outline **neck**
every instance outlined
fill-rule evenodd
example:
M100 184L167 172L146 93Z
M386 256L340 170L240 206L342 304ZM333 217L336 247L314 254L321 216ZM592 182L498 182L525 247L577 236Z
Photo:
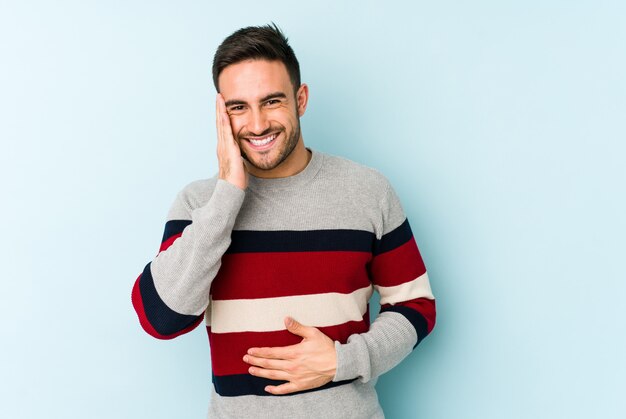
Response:
M251 165L248 161L244 161L247 169L250 174L256 177L263 178L282 178L292 176L297 174L306 168L311 158L311 152L305 148L302 137L301 137L293 150L287 158L283 162L273 169L267 170L259 169Z

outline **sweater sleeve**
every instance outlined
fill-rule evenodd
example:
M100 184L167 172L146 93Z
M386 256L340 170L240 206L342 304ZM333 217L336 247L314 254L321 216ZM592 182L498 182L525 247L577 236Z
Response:
M382 224L373 249L373 256L370 266L370 278L380 297L381 310L368 332L351 335L345 344L335 342L337 357L337 371L333 381L359 378L363 383L377 377L400 363L434 328L436 315L435 300L431 290L426 269L410 227L393 187L387 183L386 193L382 203Z
M245 195L243 190L221 179L217 179L212 195L203 206L192 209L185 187L177 196L168 213L163 236L158 253L145 267L134 283L131 295L131 300L141 325L146 332L156 338L163 339L171 339L188 332L198 326L209 303L209 296L211 284L221 265L221 259L231 242L231 233Z

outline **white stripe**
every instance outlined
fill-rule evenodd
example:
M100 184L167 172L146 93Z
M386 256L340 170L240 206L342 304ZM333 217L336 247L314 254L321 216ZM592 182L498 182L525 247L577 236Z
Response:
M268 331L285 330L284 320L285 316L291 316L304 325L319 327L331 326L345 323L349 321L361 321L366 311L368 302L373 292L373 286L367 286L349 294L329 293L257 299L217 300L210 301L205 320L213 333L229 333L251 331Z
M414 280L395 286L385 287L375 285L376 290L380 293L380 304L394 304L400 302L422 297L430 299L434 299L429 283L427 272L426 272Z

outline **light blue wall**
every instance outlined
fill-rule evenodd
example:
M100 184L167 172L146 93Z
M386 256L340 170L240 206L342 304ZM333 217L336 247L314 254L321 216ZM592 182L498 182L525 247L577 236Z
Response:
M4 1L0 6L0 177L2 184L2 267L0 416L4 418L204 418L211 372L207 339L203 328L171 341L157 341L141 331L130 303L131 284L157 250L166 213L177 191L189 181L215 174L214 92L210 79L210 62L220 40L239 27L276 21L289 36L311 90L310 106L302 121L306 145L376 167L386 174L400 195L428 267L439 310L437 328L402 365L378 380L381 401L389 418L617 418L626 417L624 279L626 112L626 8L623 2L591 1L296 2L83 1Z

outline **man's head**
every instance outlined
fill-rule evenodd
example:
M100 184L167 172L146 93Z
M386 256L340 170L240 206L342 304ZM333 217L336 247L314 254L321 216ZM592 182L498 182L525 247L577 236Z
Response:
M300 82L299 64L286 38L275 25L270 25L259 27L249 27L241 29L226 38L218 48L213 61L213 78L217 91L223 96L230 119L233 133L240 147L242 155L251 165L252 174L264 177L278 177L288 175L290 167L300 165L303 156L308 157L302 140L299 117L305 112L308 96L308 87Z
M213 82L217 91L221 92L218 80L221 73L227 66L244 61L253 60L281 61L287 69L295 93L301 84L299 63L292 48L288 43L288 40L276 25L257 26L253 26L240 29L229 36L222 42L215 53L212 69Z

